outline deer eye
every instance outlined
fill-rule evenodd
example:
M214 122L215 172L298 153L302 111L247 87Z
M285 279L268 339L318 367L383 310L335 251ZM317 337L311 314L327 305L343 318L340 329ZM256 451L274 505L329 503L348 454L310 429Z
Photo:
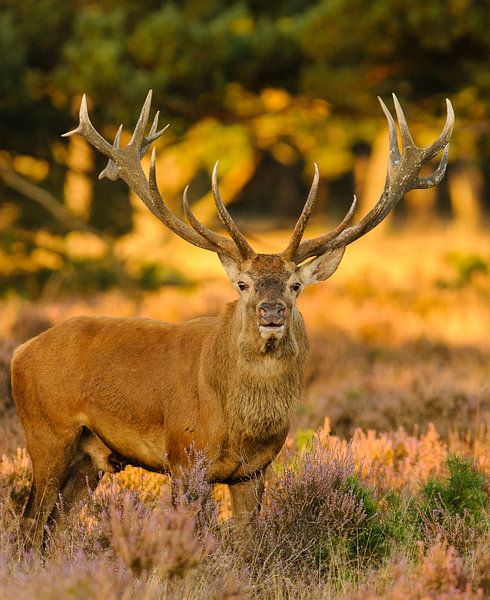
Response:
M301 284L299 283L295 283L291 285L291 289L296 292L300 290L301 288Z
M247 290L249 286L244 282L243 281L239 281L237 284L237 285L241 291Z

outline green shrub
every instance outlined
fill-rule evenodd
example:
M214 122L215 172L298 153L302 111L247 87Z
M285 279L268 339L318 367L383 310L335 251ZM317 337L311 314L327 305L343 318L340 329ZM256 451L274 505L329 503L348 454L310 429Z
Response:
M397 520L394 513L398 514L399 506L398 502L399 498L398 494L384 498L385 507L381 508L380 501L376 499L374 492L369 488L356 476L350 476L347 480L347 487L363 510L365 517L364 521L354 537L349 542L349 557L363 563L367 561L379 561L388 554L393 540L398 536L399 540L405 536L405 532L397 531L395 527ZM407 525L403 523L403 528ZM402 524L399 520L398 525Z
M454 515L470 515L478 521L485 520L489 501L489 496L486 486L485 475L479 471L471 458L453 455L446 459L447 476L443 479L430 479L423 485L423 494L426 505L426 510L437 509L443 509Z
M179 271L167 268L160 263L154 262L145 262L141 267L139 275L137 280L140 288L144 290L152 291L157 290L164 285L181 285L187 283L186 279Z
M422 489L423 497L421 515L421 530L424 537L430 541L437 538L443 538L461 554L470 554L478 544L479 540L489 529L489 494L486 486L485 475L479 471L471 458L454 455L447 458L446 465L447 473L445 479L431 479L425 483Z
M438 280L437 285L442 288L460 288L471 284L475 275L479 273L484 274L490 272L489 262L481 256L474 254L468 254L452 253L446 256L447 263L451 266L454 271L454 279L448 280Z

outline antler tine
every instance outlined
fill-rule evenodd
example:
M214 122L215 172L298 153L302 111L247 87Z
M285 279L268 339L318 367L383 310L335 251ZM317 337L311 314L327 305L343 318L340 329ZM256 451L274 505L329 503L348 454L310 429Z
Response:
M156 134L157 130L160 113L158 109L154 117L149 133L146 139L152 139L153 142L152 136ZM165 129L170 125L168 125L163 129Z
M452 105L449 99L446 99L446 105L447 113L445 125L441 133L435 142L424 149L424 152L429 160L431 159L439 153L443 148L447 146L453 131L455 116Z
M152 143L157 139L168 129L170 125L168 124L161 129L157 131L159 117L160 111L157 111L154 118L153 122L148 135L144 137L140 150L140 158L143 158Z
M219 216L221 220L228 230L238 249L243 259L251 258L256 254L242 233L238 228L225 206L221 198L218 185L217 176L217 170L219 162L218 160L214 166L212 174L212 189L215 203Z
M427 189L433 187L441 182L445 174L448 162L449 144L448 144L445 149L440 162L436 170L430 176L424 177L418 177L417 182L416 189Z
M389 133L389 159L387 169L388 179L391 179L392 170L396 168L399 164L401 159L398 143L396 126L393 118L390 112L381 98L378 96L378 100L384 113L388 123Z
M321 236L302 242L296 252L290 259L297 264L311 257L322 253L325 246L331 241L335 239L338 235L344 231L352 219L357 205L357 198L354 194L353 201L348 211L338 226L330 232Z
M128 145L133 146L140 148L143 142L144 134L147 125L151 107L152 94L152 90L150 89L143 105L135 127L130 141Z
M150 204L145 203L154 215L175 233L180 237L194 245L214 252L223 251L220 247L204 238L172 213L161 196L157 183L156 168L156 150L153 148L150 161L149 180L148 180L152 203Z
M120 124L120 125L116 133L113 144L114 148L119 148L120 146L120 139L122 132L123 128L123 124Z
M454 124L454 114L451 103L447 100L447 115L446 122L442 131L435 142L426 148L418 148L413 141L402 109L395 95L393 95L394 102L400 128L403 145L403 154L399 151L395 124L390 112L380 99L381 106L388 122L389 132L389 161L386 182L382 193L376 205L357 223L340 231L313 239L301 242L294 257L294 262L299 263L313 256L317 256L335 248L348 245L378 225L401 199L407 191L417 188L426 189L438 184L441 180L445 173L448 157L448 144ZM445 147L440 164L430 177L420 177L419 173L424 164L430 160Z
M182 199L183 211L187 219L193 228L203 237L229 255L234 256L236 260L240 260L240 256L238 252L235 243L231 240L214 232L198 220L193 213L190 208L188 196L189 185L187 185L184 190Z
M141 159L145 155L151 144L163 134L169 126L168 124L157 132L159 114L161 112L157 111L154 118L149 132L147 136L144 135L145 130L147 125L151 108L152 94L153 93L150 89L140 112L140 114L128 146L133 146L139 149L139 155Z
M98 178L101 179L106 178L113 181L116 181L120 178L119 173L117 166L112 159L109 159L107 164L105 168L100 172ZM114 139L113 148L119 149L120 145L120 139L123 127L121 123L117 131Z
M281 255L288 260L292 260L300 243L311 214L316 202L319 180L319 171L317 163L314 163L314 167L315 171L313 181L305 204L301 214L296 223L292 236L288 245Z
M416 146L411 135L406 119L404 112L398 100L396 95L393 93L392 95L396 113L400 129L401 137L403 142L404 152L416 148Z
M106 156L112 156L113 146L108 142L96 131L91 122L88 114L86 94L83 94L79 112L79 125L74 129L61 135L61 137L68 137L77 134L81 135L83 137L97 149Z

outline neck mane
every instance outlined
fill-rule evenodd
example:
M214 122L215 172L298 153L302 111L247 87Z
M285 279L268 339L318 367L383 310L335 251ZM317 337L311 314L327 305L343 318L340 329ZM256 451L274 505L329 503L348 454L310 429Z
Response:
M210 361L221 366L219 375L220 383L217 390L222 397L223 407L231 435L244 438L267 437L288 429L290 418L302 394L304 370L309 351L306 331L301 314L296 309L291 316L287 330L275 349L265 352L261 351L262 345L256 323L247 323L238 310L237 303L232 303L222 315L221 324L215 340L215 355L217 362Z

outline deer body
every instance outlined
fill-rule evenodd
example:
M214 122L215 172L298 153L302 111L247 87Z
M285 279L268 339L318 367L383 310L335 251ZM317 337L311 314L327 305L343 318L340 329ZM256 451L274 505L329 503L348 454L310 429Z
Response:
M45 522L56 515L56 499L62 494L65 508L84 497L88 486L97 485L100 470L112 472L129 463L173 474L188 460L186 450L192 446L206 454L209 461L208 481L229 483L236 526L246 533L260 504L266 468L278 453L286 437L292 412L302 393L304 368L309 349L303 320L295 304L302 287L327 279L338 267L346 246L380 223L408 189L433 187L443 178L454 117L449 100L447 121L441 135L428 148L419 148L413 143L402 109L394 96L404 153L399 150L394 119L381 101L389 126L390 155L386 185L376 206L356 224L349 226L356 200L337 229L313 239L301 240L315 201L320 174L316 166L312 187L287 248L280 254L257 254L229 215L218 190L216 163L212 177L213 196L220 217L232 239L209 229L191 213L185 190L182 204L187 223L172 214L161 196L156 181L155 150L151 160L148 180L139 161L164 130L157 131L158 113L145 137L151 102L150 91L128 146L119 149L120 128L112 146L92 127L83 97L78 128L66 135L79 134L110 159L101 175L113 180L123 179L139 196L153 214L177 235L197 246L216 253L240 298L217 316L172 325L148 319L76 317L45 332L18 348L12 362L12 392L24 429L33 467L33 484L24 512L24 527L35 546L42 542ZM421 167L444 149L439 167L428 177L419 177Z
M60 436L81 436L83 426L95 435L125 463L139 465L155 471L178 472L178 466L185 462L185 451L193 444L207 455L212 465L208 477L213 482L230 482L244 478L260 470L274 458L285 439L291 414L301 394L303 371L308 349L305 329L298 313L298 330L282 339L286 350L270 355L248 347L242 352L235 318L236 302L219 317L202 318L179 324L170 324L147 319L77 317L58 325L23 345L17 350L13 366L13 382L18 411L23 422L29 422L35 414L43 414L43 419ZM37 427L32 433L28 438L40 435Z

